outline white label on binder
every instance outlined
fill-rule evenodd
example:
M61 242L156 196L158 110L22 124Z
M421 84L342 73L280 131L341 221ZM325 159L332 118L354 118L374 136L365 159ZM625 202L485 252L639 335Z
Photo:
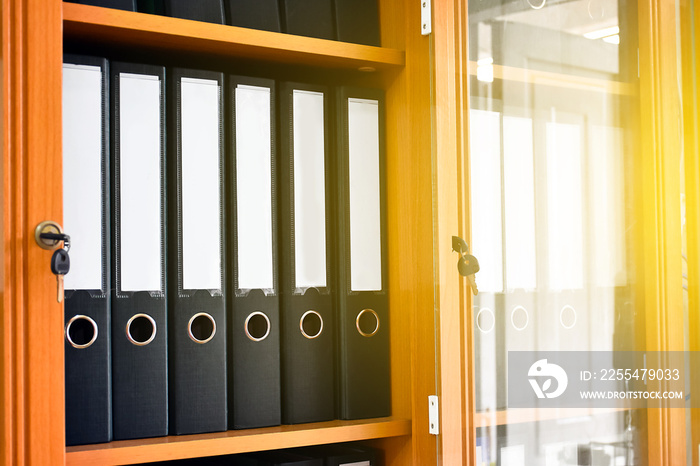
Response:
M293 132L294 212L295 284L296 288L323 287L327 286L326 259L325 171L324 114L324 93L293 90Z
M273 267L272 206L271 135L270 88L238 85L235 92L236 164L236 191L237 219L238 289L274 289Z
M77 289L98 290L103 289L103 228L103 206L104 196L102 179L103 135L103 82L102 69L98 66L63 64L63 201L64 209L63 224L65 231L71 235L71 273L65 276L65 290Z
M120 73L120 108L119 113L120 143L120 251L121 291L162 291L162 284L161 191L161 83L158 76Z
M218 81L192 78L181 78L181 85L182 203L182 245L183 289L190 290L210 290L222 288L221 263L221 202L220 193L221 185L220 162L220 89Z
M349 180L350 216L350 255L351 291L377 291L382 290L380 195L379 109L377 100L348 99Z

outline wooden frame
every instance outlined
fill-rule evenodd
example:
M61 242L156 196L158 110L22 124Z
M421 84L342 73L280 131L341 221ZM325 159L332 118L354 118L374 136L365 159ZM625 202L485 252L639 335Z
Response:
M678 87L676 41L675 2L665 2L661 0L648 0L638 3L640 92L641 178L637 180L644 187L639 208L635 213L642 222L642 256L645 264L643 272L644 312L646 323L646 349L652 351L680 351L684 350L680 226L680 157L681 147L679 119L680 113ZM648 464L669 465L684 464L686 454L685 409L647 409L647 438Z
M62 216L60 189L62 184L61 159L61 9L59 3L36 0L2 0L2 198L3 204L2 227L2 305L1 384L3 431L1 443L2 459L5 464L54 464L62 461L64 452L63 393L63 323L62 308L56 300L56 279L49 270L50 252L36 246L33 232L38 223L45 220L60 221Z
M471 464L474 460L475 440L474 433L474 391L467 388L474 386L473 365L463 360L465 354L471 362L473 343L471 325L471 297L466 281L457 274L451 239L453 235L462 236L469 244L470 236L468 187L459 182L469 179L465 155L468 150L468 80L466 76L468 60L466 3L452 0L435 0L433 4L433 57L434 113L433 120L434 146L433 171L434 175L436 212L433 253L437 261L436 290L437 329L439 345L438 368L438 389L440 401L440 415L439 464Z
M278 446L366 439L386 450L387 464L474 464L475 425L472 364L464 364L463 354L473 361L471 322L471 300L464 281L456 275L450 237L457 233L469 241L468 190L456 180L468 177L468 98L467 15L465 3L458 0L433 0L433 36L419 35L420 5L398 0L380 0L383 48L361 46L304 38L282 41L273 33L234 31L232 39L220 29L193 28L189 33L208 54L260 59L268 62L324 66L351 71L367 65L380 71L374 81L385 86L387 106L389 289L392 314L392 386L394 419L320 426L318 437L311 428L296 431L249 433L249 442L269 441ZM1 361L2 459L3 464L61 464L66 461L63 402L63 323L61 307L55 300L56 284L47 264L51 253L36 247L32 231L41 220L61 220L61 66L63 30L108 42L121 35L125 26L119 19L135 14L98 10L54 0L2 0L2 238L1 269L2 303ZM645 239L640 252L645 259L646 341L650 349L675 349L682 340L679 258L674 257L680 227L677 194L679 184L676 93L675 14L672 1L644 0L639 6L640 54L640 90L643 143L641 176L646 187L642 203ZM685 418L682 410L659 410L648 418L649 464L678 464L685 453ZM222 452L239 451L226 440L197 437L176 447L162 444L149 450L145 441L135 443L150 459L183 457L203 446L216 444ZM437 439L428 433L428 394L440 394L441 433ZM698 238L700 194L688 192L690 238ZM158 41L183 44L177 28L185 23L163 17L165 33ZM687 185L697 187L697 158L686 158ZM697 304L698 270L690 269L691 300ZM690 256L698 258L697 244L691 241ZM89 20L77 13L91 11L96 16ZM137 30L132 40L143 38Z

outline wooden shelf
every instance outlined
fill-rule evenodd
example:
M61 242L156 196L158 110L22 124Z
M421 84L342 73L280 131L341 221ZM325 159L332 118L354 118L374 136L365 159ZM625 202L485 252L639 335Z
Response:
M107 44L141 47L145 44L152 48L177 52L186 51L216 55L224 57L252 59L267 62L312 66L337 69L355 69L368 68L380 71L404 67L405 57L404 51L256 30L181 19L63 2L64 37Z
M491 412L480 412L475 414L475 424L476 428L523 423L564 419L570 419L627 411L627 408L542 408L540 409L516 409L502 410Z
M89 465L128 464L231 454L322 444L364 440L411 435L411 420L388 418L347 421L331 421L327 422L231 431L216 433L118 441L102 444L66 447L66 465Z

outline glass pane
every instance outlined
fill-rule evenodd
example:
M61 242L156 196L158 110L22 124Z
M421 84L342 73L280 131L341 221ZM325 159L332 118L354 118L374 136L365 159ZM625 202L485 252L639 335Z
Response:
M471 252L479 259L480 271L475 275L479 292L474 298L477 465L636 465L645 463L644 412L591 406L587 408L509 408L508 351L607 351L601 356L611 368L615 366L614 350L643 350L642 319L637 314L635 251L635 151L637 48L633 0L482 0L469 2L470 132ZM520 389L533 390L525 383Z

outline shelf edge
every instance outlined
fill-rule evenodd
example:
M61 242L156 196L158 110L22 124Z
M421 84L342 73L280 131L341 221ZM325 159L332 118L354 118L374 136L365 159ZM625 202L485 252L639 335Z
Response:
M222 455L322 444L395 437L411 435L411 420L390 418L365 421L335 421L321 423L227 432L185 436L174 436L149 439L113 442L107 444L66 447L66 465L129 464Z
M340 69L370 67L381 70L402 68L405 64L405 53L399 50L284 34L140 13L63 2L63 16L64 36L97 40L120 45L141 45L145 43L157 49L186 51L206 53L228 57L246 58L281 63L309 65Z

